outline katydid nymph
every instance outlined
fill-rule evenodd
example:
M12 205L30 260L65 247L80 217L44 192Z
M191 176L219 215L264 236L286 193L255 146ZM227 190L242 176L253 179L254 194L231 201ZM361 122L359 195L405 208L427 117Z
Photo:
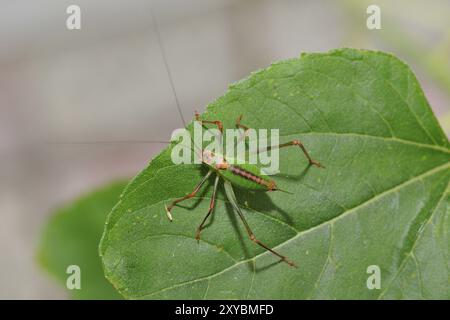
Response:
M173 221L171 211L176 204L185 200L195 197L198 192L211 175L215 174L214 185L212 195L208 212L197 229L195 238L199 241L201 232L207 220L213 212L215 205L217 191L220 179L224 180L224 187L226 195L233 208L237 213L245 228L251 241L262 247L278 257L291 266L295 267L295 263L285 256L273 250L257 239L246 220L244 215L238 204L234 193L233 186L249 190L269 192L274 191L285 191L278 188L276 182L263 174L260 167L256 164L245 163L237 165L233 159L228 159L222 154L218 154L206 149L200 151L201 163L207 166L209 171L196 186L192 192L183 197L176 199L169 204L165 206L167 215L170 221ZM311 165L324 168L320 163L312 159L303 144L298 140L293 140L289 142L257 150L258 153L267 152L275 148L282 148L291 146L295 146L299 147ZM217 126L219 131L219 140L222 140L223 130L223 125L221 121L217 120L201 120L200 116L197 112L194 119L203 125L208 124L212 124ZM245 138L245 133L250 129L241 124L242 114L236 121L236 126L245 130L241 138Z
M283 191L278 188L274 180L268 178L268 176L263 174L260 167L255 164L246 163L237 165L232 161L227 161L224 154L214 154L209 150L200 149L200 158L203 165L207 166L209 170L207 173L195 187L192 192L165 205L167 215L170 221L173 221L171 211L176 204L183 201L194 197L205 183L211 175L215 175L213 191L208 212L200 224L197 229L195 238L199 241L202 230L207 220L213 212L215 205L217 192L220 180L223 180L226 195L233 208L237 213L245 228L251 241L280 258L290 266L295 267L295 263L285 256L275 251L257 239L246 220L244 215L237 202L234 192L233 187L243 188L249 190L268 192L277 191ZM180 117L186 127L167 60L155 16L152 14L153 23L161 53ZM292 141L274 146L270 146L257 152L267 152L275 148L282 148L292 146L297 146L303 153L311 165L324 168L320 163L312 159L303 144L298 140L292 140ZM221 140L223 133L223 125L221 121L216 119L200 119L200 115L196 112L194 120L198 121L203 125L212 125L217 126ZM250 129L241 123L241 115L236 121L236 126L244 131L242 138L245 138L245 133Z

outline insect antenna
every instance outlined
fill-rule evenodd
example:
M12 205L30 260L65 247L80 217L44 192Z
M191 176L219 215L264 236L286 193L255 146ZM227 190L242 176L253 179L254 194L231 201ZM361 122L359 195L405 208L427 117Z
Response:
M164 48L162 39L158 24L153 8L151 8L150 11L157 40L158 44L165 67L166 71L172 91L176 104L177 110L184 127L186 128L187 126L186 122L183 115L181 107L172 76L169 66L166 54ZM196 150L193 150L201 160L202 156L202 149L197 145L191 135L191 140Z
M181 120L182 120L184 127L186 127L186 122L183 115L175 88L171 72L168 63L162 40L160 33L158 24L155 16L153 10L150 10L151 15L157 39L158 44L164 63L167 74L170 84L175 100L177 109Z

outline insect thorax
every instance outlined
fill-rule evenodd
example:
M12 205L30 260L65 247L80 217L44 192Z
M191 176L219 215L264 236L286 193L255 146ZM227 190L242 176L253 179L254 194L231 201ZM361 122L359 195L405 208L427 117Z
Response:
M210 150L203 150L202 153L202 162L207 165L214 169L216 169L221 166L226 164L225 158L222 154L214 152Z

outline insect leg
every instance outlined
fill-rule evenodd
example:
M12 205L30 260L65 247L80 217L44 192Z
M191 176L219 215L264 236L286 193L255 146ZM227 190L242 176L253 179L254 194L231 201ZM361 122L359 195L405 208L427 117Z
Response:
M291 266L296 267L296 265L286 257L273 250L263 243L257 239L252 231L245 218L240 208L237 203L231 183L226 180L224 183L226 194L229 200L233 207L237 212L240 218L244 225L249 236L250 240L262 247L266 250L279 257L285 262Z
M236 120L236 126L244 130L243 134L239 137L238 142L238 143L245 139L245 138L247 135L248 131L250 128L246 126L241 124L241 122L243 115L240 115Z
M326 168L318 162L312 159L303 144L300 140L292 140L292 141L274 146L269 146L269 147L258 150L257 154L264 152L270 151L272 149L276 148L280 148L292 146L297 146L301 149L305 156L308 160L310 164L315 166L317 167Z
M212 171L209 171L202 179L197 185L192 192L185 196L177 199L172 202L169 206L165 205L167 215L170 221L174 220L173 219L170 211L176 204L187 199L194 197L201 187L206 181L212 173Z
M195 115L195 120L200 122L202 124L212 124L216 125L221 133L223 134L223 125L221 121L217 120L212 121L210 120L201 120L200 117L199 113L196 110Z
M199 113L196 111L195 112L195 120L201 123L202 125L207 124L213 124L217 126L219 130L219 132L217 135L219 143L220 148L220 152L222 155L223 151L223 129L223 125L221 121L217 120L212 121L210 120L201 120L200 117ZM225 160L225 157L223 157L223 160Z
M239 128L241 128L245 130L245 131L249 130L249 127L246 126L241 124L241 122L243 115L240 115L236 120L236 126Z
M200 234L204 226L204 225L208 218L212 213L214 209L215 205L215 201L216 195L219 179L219 175L216 175L212 197L210 203L209 209L207 214L204 218L202 222L197 229L195 238L196 238L198 242L200 239Z

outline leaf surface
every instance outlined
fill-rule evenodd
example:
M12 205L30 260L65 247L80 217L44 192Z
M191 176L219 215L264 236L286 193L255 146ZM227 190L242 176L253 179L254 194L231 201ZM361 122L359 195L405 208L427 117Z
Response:
M110 214L100 247L106 276L125 297L137 299L305 299L450 298L449 184L450 172L450 153L448 140L439 126L415 77L407 65L391 55L380 52L342 49L322 54L304 54L298 58L276 63L231 86L226 93L208 106L202 118L223 121L225 128L234 128L236 118L243 113L243 124L253 128L280 129L281 142L300 138L313 157L324 165L327 169L310 168L298 149L280 150L280 175L273 176L280 188L295 193L257 193L236 189L235 193L246 217L258 239L296 262L298 269L290 267L251 242L222 190L211 221L203 232L199 244L195 239L195 230L208 210L212 179L196 198L186 201L173 209L174 222L170 223L165 215L164 204L191 191L206 172L201 165L173 165L170 159L170 147L163 151L128 186L122 198ZM377 265L381 272L381 289L368 289L368 266Z

